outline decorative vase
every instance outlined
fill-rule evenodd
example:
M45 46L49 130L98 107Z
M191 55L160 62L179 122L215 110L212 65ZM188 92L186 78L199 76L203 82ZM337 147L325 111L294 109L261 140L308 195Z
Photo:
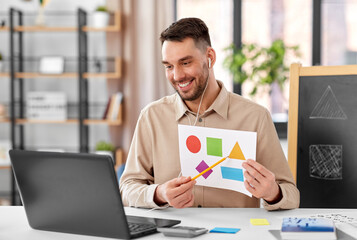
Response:
M97 11L93 13L93 27L98 28L103 28L108 26L109 18L109 14L107 12Z
M36 25L39 26L43 26L45 25L44 14L44 7L41 6L39 9L35 22Z

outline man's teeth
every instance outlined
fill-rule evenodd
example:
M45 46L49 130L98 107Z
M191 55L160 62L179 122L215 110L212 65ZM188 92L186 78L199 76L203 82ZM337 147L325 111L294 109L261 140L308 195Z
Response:
M189 82L181 84L177 84L181 87L185 87L189 85L191 83Z

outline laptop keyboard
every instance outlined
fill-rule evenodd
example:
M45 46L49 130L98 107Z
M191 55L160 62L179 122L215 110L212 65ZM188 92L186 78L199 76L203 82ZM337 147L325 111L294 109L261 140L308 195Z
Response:
M148 224L138 223L129 222L128 225L129 225L129 229L131 234L135 234L137 233L144 232L152 230L156 230L156 225L152 224Z

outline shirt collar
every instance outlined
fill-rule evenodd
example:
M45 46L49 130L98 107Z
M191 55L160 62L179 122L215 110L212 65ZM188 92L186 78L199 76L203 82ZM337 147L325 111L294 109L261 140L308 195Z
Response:
M220 115L220 116L226 120L228 116L228 107L229 103L228 92L221 81L217 80L218 83L221 89L217 97L210 107L205 111L207 112L214 111ZM184 102L181 98L177 92L176 94L175 105L176 121L178 121L186 112L190 112L190 111Z

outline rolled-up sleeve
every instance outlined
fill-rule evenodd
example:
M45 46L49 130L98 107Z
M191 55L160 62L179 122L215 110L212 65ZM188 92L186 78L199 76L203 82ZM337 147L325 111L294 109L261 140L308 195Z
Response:
M149 137L152 136L151 130L144 110L140 114L137 124L132 141L127 160L125 169L120 180L120 191L122 196L123 202L125 206L153 208L160 207L154 203L154 195L157 185L152 183L154 183L153 169L152 152L152 142Z

